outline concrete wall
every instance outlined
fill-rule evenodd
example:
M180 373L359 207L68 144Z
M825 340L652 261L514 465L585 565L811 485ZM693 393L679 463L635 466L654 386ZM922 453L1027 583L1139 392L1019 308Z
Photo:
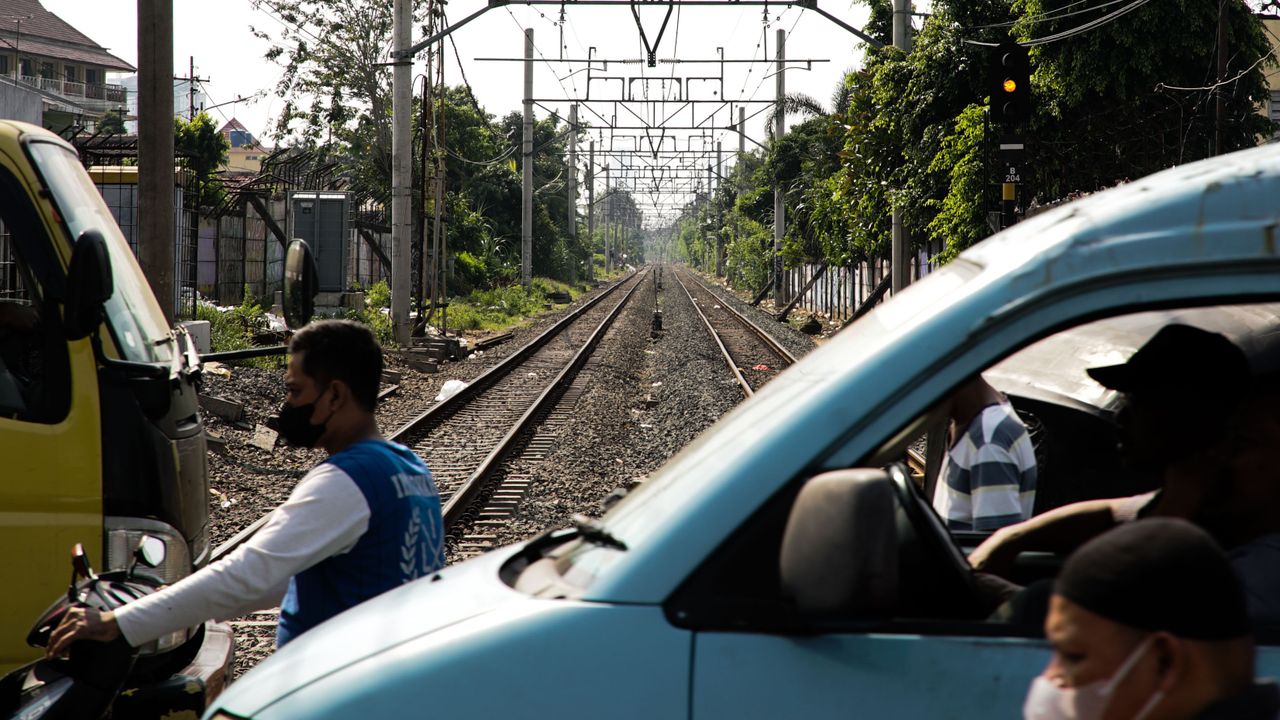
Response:
M41 125L43 113L41 97L37 94L24 89L15 85L10 81L0 78L0 118L21 121L37 125Z

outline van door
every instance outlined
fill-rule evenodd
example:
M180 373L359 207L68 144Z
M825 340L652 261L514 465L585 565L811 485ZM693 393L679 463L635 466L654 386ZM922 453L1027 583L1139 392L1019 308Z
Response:
M59 303L65 279L62 259L70 254L51 218L37 205L37 186L27 164L0 149L0 307L0 376L0 542L6 591L0 595L0 673L35 657L38 653L24 644L27 630L46 606L64 592L70 575L69 553L73 543L83 543L91 558L102 558L101 437L96 364L89 340L66 342L62 333Z
M692 718L842 718L970 718L990 714L1007 716L1007 709L1020 707L1030 682L1048 662L1049 652L1044 642L1020 638L952 637L917 634L835 634L800 636L702 631L696 635L693 676Z

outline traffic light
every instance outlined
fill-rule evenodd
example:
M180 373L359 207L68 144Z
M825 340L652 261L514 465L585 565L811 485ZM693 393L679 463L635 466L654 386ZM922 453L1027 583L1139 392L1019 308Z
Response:
M1027 48L1010 41L1006 41L995 48L990 66L990 116L992 121L1010 124L1022 124L1029 120L1031 112L1030 81L1030 62Z

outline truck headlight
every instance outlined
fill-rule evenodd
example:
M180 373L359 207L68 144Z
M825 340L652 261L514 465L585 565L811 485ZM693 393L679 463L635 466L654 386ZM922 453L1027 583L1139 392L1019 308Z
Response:
M174 527L156 520L131 517L109 516L104 519L105 536L105 572L127 570L134 561L134 552L145 543L149 551L146 555L159 563L154 567L140 564L139 572L153 576L167 584L171 584L191 574L191 561L187 542ZM140 653L144 655L167 652L183 644L191 635L194 629L187 629L166 635L140 648Z

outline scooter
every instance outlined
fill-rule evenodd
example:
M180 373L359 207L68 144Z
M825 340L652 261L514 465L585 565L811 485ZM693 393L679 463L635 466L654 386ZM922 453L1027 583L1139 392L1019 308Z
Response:
M122 636L111 642L80 641L72 644L66 658L45 658L25 665L0 678L0 720L87 720L107 718L198 718L206 705L204 682L198 678L174 673L187 665L201 643L199 632L173 649L158 653L154 648L133 648ZM80 543L72 550L72 573L67 593L52 604L35 623L25 640L31 647L44 648L67 610L77 606L109 611L151 593L164 584L158 579L138 570L138 566L157 567L160 561L155 559L157 549L144 538L127 570L95 574Z

